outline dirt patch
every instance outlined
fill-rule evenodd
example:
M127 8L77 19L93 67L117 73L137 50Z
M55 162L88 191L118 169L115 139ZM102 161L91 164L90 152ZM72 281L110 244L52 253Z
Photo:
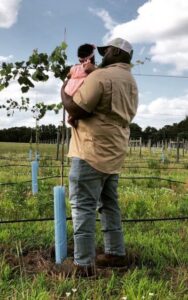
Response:
M11 267L12 273L19 273L17 272L27 275L34 275L38 273L48 273L48 274L54 269L55 263L55 248L51 247L47 249L24 249L19 253L15 253L13 250L10 254L10 250L8 251L7 247L2 247L1 245L0 252L4 257L4 261ZM72 252L73 251L69 250L69 256L71 256Z
M55 249L53 246L47 249L25 249L20 253L13 253L15 252L10 253L10 248L1 245L0 250L1 255L3 255L5 261L11 268L13 274L21 273L29 276L35 275L39 273L45 273L50 276L58 275L61 273L61 269L55 263ZM138 254L131 252L127 254L127 267L130 268L140 265ZM68 257L73 257L73 247L72 245L68 247ZM99 254L103 253L103 248L97 248L95 253Z

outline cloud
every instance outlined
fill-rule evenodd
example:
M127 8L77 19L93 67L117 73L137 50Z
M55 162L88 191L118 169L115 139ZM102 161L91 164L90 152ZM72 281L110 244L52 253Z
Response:
M148 126L152 126L150 125L151 123L153 127L160 128L163 126L168 125L179 122L184 119L187 114L188 116L188 94L179 97L171 98L164 97L160 97L154 100L148 104L140 104L138 108L137 116L135 117L134 122L138 122L139 125L143 128L144 128Z
M118 25L112 30L111 35L123 34L125 38L125 36L132 42L137 42L141 43L146 42L154 42L157 40L164 40L167 38L176 38L182 36L186 36L188 32L188 14L187 12L188 8L188 4L187 0L152 0L147 2L143 5L137 10L138 15L137 18L128 22Z
M55 103L57 104L61 102L60 94L60 90L62 83L62 81L55 78L50 74L49 80L45 83L40 82L35 84L35 88L30 90L27 94L22 94L18 82L12 81L9 87L0 92L0 104L4 104L6 100L11 98L16 101L20 100L22 96L29 98L31 103L30 107L38 102L42 102L42 101L46 104L51 104ZM7 117L6 110L0 110L0 129L7 128L24 126L28 126L35 127L35 120L32 112L30 111L24 112L20 112L16 111L12 117ZM62 119L61 111L57 116L54 112L47 112L44 118L39 121L39 125L44 124L46 125L49 124L59 125Z
M104 38L104 42L107 38L109 39L117 37L121 37L127 39L133 43L142 43L151 45L150 54L153 62L164 64L169 64L173 66L173 72L181 73L188 70L188 0L151 0L139 7L137 11L137 17L131 21L115 25L111 30L109 25L107 28L105 18L102 18L99 11L97 15L103 20L105 27L110 30ZM113 22L110 24L113 26ZM108 17L110 19L109 14Z
M8 55L10 56L0 56L0 63L5 62L7 63L8 62L12 61L14 57L13 55Z
M89 8L89 11L100 18L103 22L104 23L104 27L108 30L112 31L115 25L116 27L117 23L117 21L116 23L105 9L97 9Z
M0 28L10 28L15 22L16 24L18 13L20 6L22 0L5 0L0 2Z

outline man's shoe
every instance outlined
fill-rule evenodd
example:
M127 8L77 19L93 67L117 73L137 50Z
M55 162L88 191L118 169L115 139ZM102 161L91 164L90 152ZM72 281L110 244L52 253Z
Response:
M96 275L96 270L95 265L87 266L76 265L73 261L72 259L68 258L62 263L61 268L61 273L62 273L67 277L95 277Z
M96 275L96 270L95 266L91 265L92 266L82 266L74 264L74 262L72 258L67 258L63 263L58 265L54 265L52 269L51 268L51 273L55 274L60 275L60 274L65 277L95 277Z
M100 268L108 268L127 269L127 259L125 255L123 256L114 255L110 254L98 254L96 258L96 266Z
M102 277L110 277L112 274L113 273L108 271L110 270L105 270L97 269L95 265L87 266L82 266L74 264L73 259L69 258L68 258L60 265L56 265L51 269L51 273L54 274L54 273L58 275L60 274L65 277L82 277L94 279Z

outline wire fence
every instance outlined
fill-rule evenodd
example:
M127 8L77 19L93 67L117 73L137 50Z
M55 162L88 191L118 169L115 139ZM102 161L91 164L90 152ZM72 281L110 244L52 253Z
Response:
M173 179L160 177L154 176L120 176L119 179L132 180L150 180L158 180L170 182L184 184L186 184L186 182ZM26 180L28 181L14 182L10 182L0 183L0 186L7 185L16 185L21 184L30 183L33 181L31 180ZM39 176L38 180L46 180L56 178L60 178L63 176L59 175L55 175L57 176L40 177ZM68 178L68 176L64 175L63 178Z
M154 218L132 219L123 219L122 217L122 223L134 223L155 222L178 221L184 221L188 220L188 216L177 216L175 217L163 217ZM120 176L119 179L122 180L153 180L170 182L171 183L186 184L186 182L178 180L171 178L167 178L155 176ZM48 218L30 218L26 219L6 220L0 220L0 224L9 224L20 223L39 222L52 221L54 220L53 216ZM0 186L17 185L22 184L31 184L33 180L25 180L27 181L13 182L2 182L1 181ZM124 163L123 169L136 169L134 168L143 169L149 169L152 167L148 166L128 165L126 167L126 163L131 163L130 161ZM152 169L169 170L177 170L181 169L184 170L188 170L188 168L179 166L180 163L178 163L178 167L155 167ZM6 165L1 165L0 167L31 167L31 165L29 164L18 164L20 165L12 164L4 164ZM43 177L38 177L37 180L42 181L42 180L46 180L59 178L63 177L60 175L55 175L51 176ZM40 168L58 168L61 166L59 165L39 165ZM148 160L143 161L135 161L135 159L132 163L148 163ZM71 216L66 218L67 221L72 220ZM67 165L62 166L65 168L69 168L71 166ZM64 175L63 178L68 178L68 176ZM101 219L96 219L97 223ZM13 160L16 161L21 161L19 160ZM159 162L159 160L155 161ZM0 159L2 159L1 156Z
M188 220L188 216L178 216L180 217L176 217L158 218L153 218L135 219L122 219L121 222L124 223L134 223L149 222L153 222L170 221L183 221ZM50 221L54 221L54 218L52 217L50 218L44 218L36 219L38 218L30 219L26 219L8 220L2 220L1 219L0 224L10 224L19 223L36 222L41 222ZM72 220L72 217L67 217L66 220L68 221ZM97 222L100 222L100 219L96 219Z
M188 172L188 166L183 167L180 166L176 167L169 167L166 165L164 165L160 167L145 166L131 165L126 165L128 166L123 166L122 169L149 169L164 170L187 170ZM29 168L32 166L30 165L22 164L18 165L14 164L7 164L5 165L0 165L0 168L13 167L25 167ZM59 165L39 165L39 168L58 168L61 166ZM71 166L67 165L64 165L64 168L68 168ZM188 165L188 161L187 164Z

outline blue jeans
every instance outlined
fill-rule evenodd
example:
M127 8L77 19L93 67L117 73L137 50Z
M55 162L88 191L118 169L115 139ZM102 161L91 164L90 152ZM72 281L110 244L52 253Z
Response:
M105 253L117 255L125 255L125 250L122 230L121 227L121 219L120 210L118 204L118 193L117 195L118 180L119 176L116 174L106 174L96 170L85 161L78 158L72 158L72 163L69 176L69 194L71 206L74 232L74 262L84 266L94 264L95 260L95 231L96 213L97 207L100 214L100 218L104 235L104 247Z

